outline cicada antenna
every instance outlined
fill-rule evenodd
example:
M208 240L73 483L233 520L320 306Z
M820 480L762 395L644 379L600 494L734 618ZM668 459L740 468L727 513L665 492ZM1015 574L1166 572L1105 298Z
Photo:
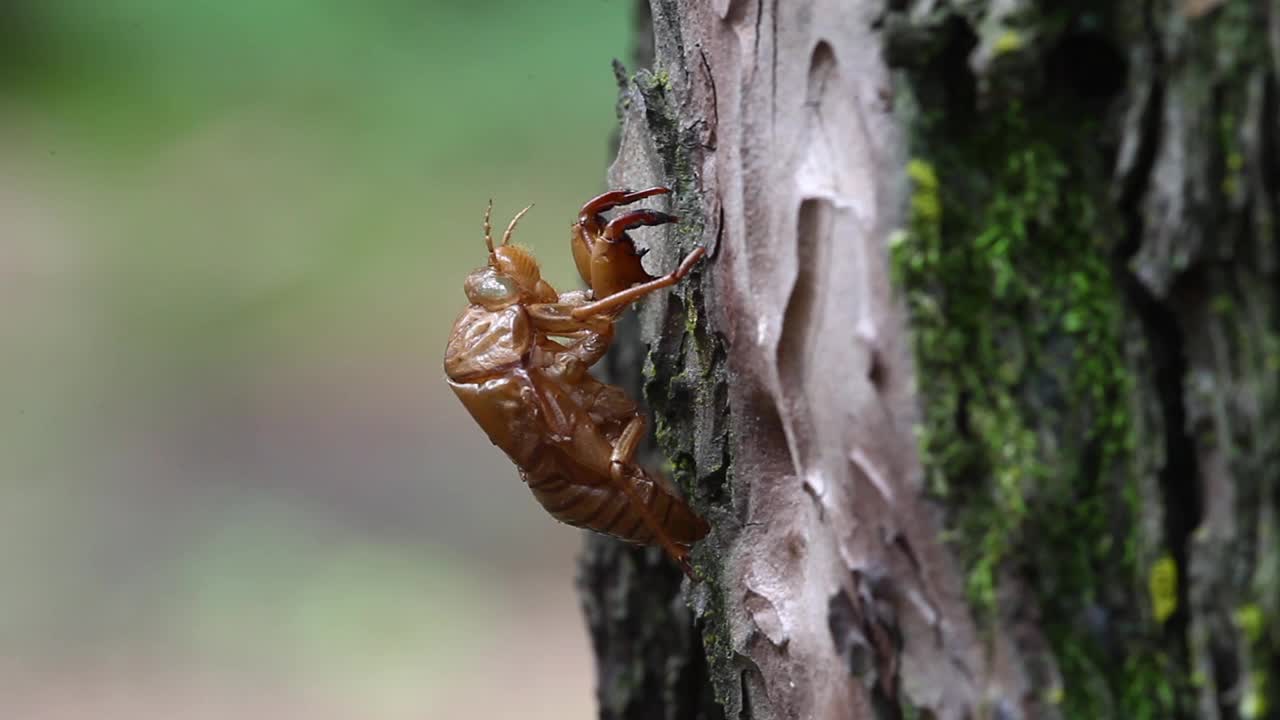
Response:
M503 236L502 245L507 245L518 222L533 206L532 203L514 216L506 230Z
M490 198L484 216L483 226L484 232L484 238L486 246L490 256L492 257L495 250L491 233L492 229L490 220L493 203L492 197Z

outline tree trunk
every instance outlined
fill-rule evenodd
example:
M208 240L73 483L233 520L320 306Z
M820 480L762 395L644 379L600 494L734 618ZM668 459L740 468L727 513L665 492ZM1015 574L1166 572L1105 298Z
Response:
M651 243L653 269L667 269L696 244L708 247L710 260L668 296L645 303L609 361L609 373L646 397L667 468L714 528L693 554L700 582L688 583L656 553L592 538L579 580L598 663L601 718L1280 718L1280 286L1276 221L1280 205L1280 7L1260 0L1078 1L1067 10L1046 0L818 0L780 2L652 0L641 31L652 69L620 74L622 131L611 186L670 185L681 225Z

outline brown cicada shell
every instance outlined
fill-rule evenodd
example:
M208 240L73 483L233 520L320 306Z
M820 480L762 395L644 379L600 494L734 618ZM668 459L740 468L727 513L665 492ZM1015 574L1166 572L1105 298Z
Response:
M666 478L647 471L635 462L635 454L646 432L646 421L636 405L621 389L594 379L587 370L602 358L612 340L616 318L634 301L683 279L705 252L700 247L689 254L674 272L656 279L646 273L626 229L675 222L677 218L650 210L633 211L606 223L598 213L669 190L657 188L633 193L611 191L585 204L573 229L573 250L578 269L590 290L558 293L541 277L539 265L529 251L509 244L512 232L527 208L514 217L496 248L491 237L490 208L483 223L489 264L470 273L463 285L470 304L455 323L443 360L450 386L494 444L509 456L536 498L556 520L640 544L659 544L692 579L688 546L705 536L709 526L688 506Z

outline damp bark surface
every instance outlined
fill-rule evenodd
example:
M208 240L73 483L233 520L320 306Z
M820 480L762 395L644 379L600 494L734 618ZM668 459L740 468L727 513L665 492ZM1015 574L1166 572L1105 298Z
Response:
M1049 3L1026 0L651 1L638 5L636 57L617 67L620 128L610 187L670 186L674 193L657 206L682 217L681 225L648 234L650 270L667 269L698 244L710 257L672 293L644 302L621 330L604 372L647 401L654 420L649 462L664 467L714 529L692 555L699 581L689 582L657 552L591 537L580 564L579 585L595 652L600 718L1262 718L1280 715L1280 287L1276 214L1280 207L1280 8L1260 0Z

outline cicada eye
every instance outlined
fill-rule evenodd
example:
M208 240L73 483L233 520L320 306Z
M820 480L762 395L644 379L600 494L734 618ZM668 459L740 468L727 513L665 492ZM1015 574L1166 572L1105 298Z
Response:
M476 270L468 276L463 286L470 302L492 309L509 305L518 299L519 291L515 280L498 272L493 268L487 267Z

